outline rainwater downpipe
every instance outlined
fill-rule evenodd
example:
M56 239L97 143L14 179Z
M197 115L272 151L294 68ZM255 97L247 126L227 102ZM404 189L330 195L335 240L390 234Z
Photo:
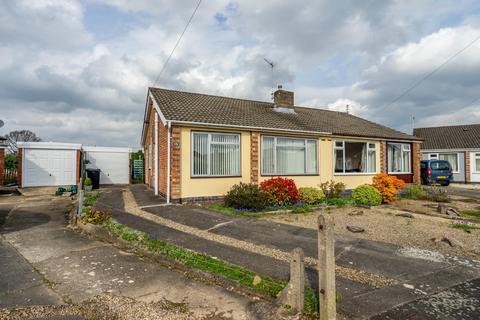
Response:
M170 181L171 175L171 171L170 173L171 167L171 121L168 121L167 136L167 188L166 203L170 205L170 198L171 190L170 192L171 185Z
M154 189L155 195L158 195L159 191L159 187L158 162L158 137L159 133L158 120L158 114L159 113L155 112L154 127L155 134L154 141L155 145L154 152L154 160L155 158L154 165L154 180L155 178L154 185Z

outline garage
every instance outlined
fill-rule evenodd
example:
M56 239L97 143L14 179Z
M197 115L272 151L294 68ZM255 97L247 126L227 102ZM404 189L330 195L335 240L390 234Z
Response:
M20 170L19 175L20 187L26 187L53 186L64 186L77 184L79 177L79 166L81 145L79 144L44 142L22 142L18 143L19 151L19 155L21 154L19 166Z
M131 149L127 148L103 147L92 147L84 146L83 149L85 157L86 169L100 169L100 185L115 184L129 184L130 180L130 157Z

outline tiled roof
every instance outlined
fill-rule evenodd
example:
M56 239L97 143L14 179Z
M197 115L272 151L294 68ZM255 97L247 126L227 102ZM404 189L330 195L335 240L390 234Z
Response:
M167 120L180 121L255 128L266 128L275 130L289 130L330 133L334 135L381 138L399 140L419 140L418 138L346 113L320 109L294 106L295 113L285 113L274 111L273 103L194 93L156 88L149 88L160 109Z
M440 127L418 128L414 129L414 135L424 139L424 141L420 148L425 149L459 149L480 148L480 124L471 124L473 125L468 125L446 126Z

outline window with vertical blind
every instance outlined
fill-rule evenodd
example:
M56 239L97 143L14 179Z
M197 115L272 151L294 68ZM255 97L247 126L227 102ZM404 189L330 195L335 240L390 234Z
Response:
M388 153L388 173L411 173L411 151L410 144L394 143L388 143L387 151Z
M261 145L261 169L262 175L293 175L318 174L317 155L317 139L311 139L292 138L269 136L262 136Z
M197 132L192 132L192 139L191 143L192 147L192 166L191 170L193 176L199 177L204 176L240 176L240 134L219 133Z

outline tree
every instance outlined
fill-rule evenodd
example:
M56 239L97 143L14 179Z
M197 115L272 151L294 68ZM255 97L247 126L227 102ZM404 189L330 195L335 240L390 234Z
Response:
M42 140L33 132L28 130L17 130L9 133L5 136L7 144L7 150L11 153L15 153L18 151L17 142L38 142Z

